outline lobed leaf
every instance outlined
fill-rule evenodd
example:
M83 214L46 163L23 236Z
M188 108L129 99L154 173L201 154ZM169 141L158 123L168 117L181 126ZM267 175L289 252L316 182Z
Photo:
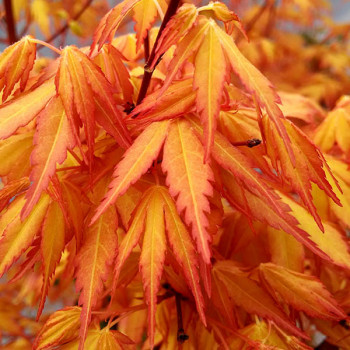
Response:
M30 36L24 36L21 40L6 48L0 57L0 91L3 90L2 99L5 102L11 94L16 84L19 83L20 91L23 92L26 86L29 76L29 74L33 67L36 56L36 44L32 42Z
M227 291L233 300L235 304L241 307L250 314L256 314L260 316L274 321L278 325L292 334L300 338L308 339L308 337L290 321L285 313L278 307L273 299L254 281L246 276L230 261L219 261L214 266L214 273L221 282L223 286Z
M148 306L148 329L149 341L151 348L153 348L154 342L154 337L156 326L156 317L157 295L159 288L162 274L166 248L166 244L164 220L164 203L159 192L155 191L154 195L150 198L145 221L145 229L140 260L140 267L145 295L146 302Z
M88 227L84 233L84 242L78 253L77 258L76 289L81 292L79 299L79 304L82 305L79 349L83 349L88 327L91 320L91 310L96 305L103 288L103 281L107 279L108 265L111 265L115 257L117 246L117 238L116 234L117 226L117 215L114 207L110 207L94 224Z
M4 274L21 255L31 244L41 228L42 223L46 214L50 199L50 198L47 194L43 194L38 202L33 209L29 216L22 222L21 221L19 215L19 211L23 208L19 207L22 201L16 201L13 206L16 207L17 215L12 221L2 223L5 227L0 242L0 255L2 258L0 264L0 277ZM8 218L4 215L0 221L4 221Z
M45 82L32 91L27 92L8 102L0 107L0 139L5 139L12 135L18 128L26 125L35 118L48 102L55 94L55 88L52 80L50 79Z
M198 259L197 254L189 234L186 228L178 214L174 202L165 189L159 188L164 202L164 210L166 225L168 239L174 253L176 259L183 269L183 273L195 299L197 310L203 323L206 324L206 320L204 312L204 300L199 282L198 269Z
M167 181L172 197L176 199L177 210L180 213L184 211L185 222L192 227L192 236L196 241L197 245L197 249L207 264L210 264L210 250L209 243L211 240L208 230L209 223L206 215L210 210L208 196L212 196L213 192L212 186L209 182L214 180L212 171L208 164L203 164L204 151L201 143L193 132L189 123L185 120L176 120L171 124L164 148L162 167L163 171L167 173Z
M259 266L259 275L262 282L277 300L276 291L285 303L292 305L295 309L303 311L313 317L338 321L347 317L344 312L330 293L325 287L320 280L315 277L293 271L281 266L270 263L266 263Z
M33 350L38 350L51 349L55 346L68 342L78 337L80 322L81 308L76 306L74 307L66 307L53 313L46 322L39 332L34 342L33 346Z
M340 202L333 191L331 186L327 180L323 166L327 166L319 151L309 138L304 134L288 120L284 120L283 123L290 139L293 140L292 147L295 157L295 167L290 160L285 144L278 136L275 126L267 118L263 118L263 126L264 132L267 142L267 152L271 159L275 169L278 170L280 167L282 176L290 182L294 190L298 193L317 223L320 229L323 230L323 225L312 200L311 189L311 182L315 183L336 203L340 206Z
M211 149L214 142L214 135L220 110L220 106L226 74L226 64L225 57L214 27L215 23L211 18L209 21L209 27L205 36L196 54L194 65L195 65L193 85L196 90L196 103L197 111L200 115L201 124L203 125L204 133L205 157L205 161L208 161Z
M54 97L49 103L45 110L39 115L37 123L37 129L34 138L35 148L31 155L32 170L30 176L32 184L26 195L27 202L23 208L21 214L22 219L26 218L40 197L43 190L47 188L51 177L55 174L56 168L56 163L60 164L67 158L67 149L72 149L75 144L75 139L59 97Z
M37 320L39 319L43 309L50 285L50 280L54 273L57 265L60 259L65 246L65 223L62 211L57 202L52 202L49 206L44 220L42 225L40 249L41 253L43 281L42 292L37 314Z
M153 123L144 130L134 142L130 148L126 152L122 160L117 165L114 170L113 179L109 186L109 189L104 199L97 209L95 214L90 222L94 223L101 214L112 204L116 201L117 197L125 193L127 189L139 179L149 168L158 155L165 139L169 123L168 121Z

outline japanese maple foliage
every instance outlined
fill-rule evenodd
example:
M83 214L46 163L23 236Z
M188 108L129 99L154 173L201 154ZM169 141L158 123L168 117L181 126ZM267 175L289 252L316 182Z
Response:
M242 1L198 3L175 0L124 0L108 10L106 2L33 0L25 2L4 1L9 44L0 56L0 175L1 179L0 202L0 337L2 349L242 349L311 349L317 347L321 333L328 343L350 350L350 258L348 233L350 228L350 106L349 87L348 26L335 24L330 18L330 5L326 0ZM68 28L80 37L91 38L90 46L64 45ZM26 21L22 39L16 36L16 23ZM56 58L43 57L39 51L45 45ZM47 40L34 38L39 29Z

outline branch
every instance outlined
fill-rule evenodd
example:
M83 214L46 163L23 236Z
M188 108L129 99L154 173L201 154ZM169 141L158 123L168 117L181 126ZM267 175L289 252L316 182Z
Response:
M177 315L178 326L177 337L178 342L182 344L183 343L187 340L189 339L189 337L185 332L183 326L183 322L181 304L181 294L175 292L176 305Z
M11 0L4 0L5 12L7 26L8 40L7 40L10 45L11 45L17 41L16 29L14 19Z
M137 101L137 105L141 103L143 99L146 95L151 79L154 70L157 64L155 66L153 70L149 70L148 68L155 56L155 53L159 39L163 31L170 19L175 13L181 0L170 0L170 2L166 13L153 46L152 51L144 68L144 74L139 93Z
M68 22L55 33L45 40L48 43L52 42L54 40L59 36L65 32L69 27L69 22ZM70 19L75 21L79 19L79 18L91 4L92 4L93 0L87 0L85 4L85 5ZM38 49L39 50L41 47L38 48Z

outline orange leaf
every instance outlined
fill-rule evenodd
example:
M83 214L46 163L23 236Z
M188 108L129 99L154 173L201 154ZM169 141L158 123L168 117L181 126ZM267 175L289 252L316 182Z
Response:
M66 113L71 125L75 128L74 133L79 135L78 128L81 122L83 123L89 148L90 162L92 161L95 133L95 115L96 103L99 103L99 108L107 111L104 113L99 113L99 123L110 133L115 137L117 142L124 148L128 148L130 144L130 137L126 128L122 120L122 116L115 105L112 87L101 71L99 67L92 62L86 55L74 46L68 46L62 51L59 68L56 77L56 89L61 98ZM111 131L113 123L115 126L115 131ZM80 121L77 118L79 115Z
M226 261L219 261L214 265L213 272L221 282L223 288L225 288L235 304L241 307L249 313L256 314L260 316L274 321L278 325L287 330L294 335L308 340L308 337L290 321L285 313L278 307L273 299L254 281L246 276L237 268L233 262L228 260Z
M132 250L138 243L141 235L144 230L144 226L147 209L150 201L152 197L156 187L150 187L143 195L134 211L133 215L133 219L131 224L129 228L118 249L118 253L115 265L115 269L113 283L112 292L114 292L116 288L117 282L123 265L126 260L130 254Z
M33 345L33 350L38 350L51 349L59 344L63 344L72 340L78 337L79 328L80 324L81 307L74 307L67 307L61 310L54 312L46 322L39 332L37 336Z
M146 216L145 229L140 260L140 267L145 295L146 302L148 306L148 328L149 342L151 347L153 349L155 328L156 327L155 320L157 300L157 293L159 289L160 281L162 274L166 248L166 244L164 220L164 212L163 208L164 204L162 197L158 191L156 191L150 200Z
M112 264L117 248L117 237L116 233L117 227L117 215L114 207L110 207L94 224L88 227L84 233L84 242L77 256L77 260L76 289L81 291L78 304L82 305L79 349L83 349L88 327L91 320L91 309L95 306L103 288L103 281L107 279L108 265Z
M41 243L42 270L43 274L43 284L41 298L37 315L37 320L39 319L43 309L50 284L50 280L55 271L57 265L61 257L61 254L65 246L65 226L63 214L57 202L52 202L49 207L43 223L41 234L42 238Z
M209 27L196 55L195 62L195 68L193 86L197 89L196 93L196 104L197 110L200 114L201 122L204 128L205 160L208 161L210 153L214 140L214 134L217 124L216 120L219 114L220 109L220 105L226 73L226 64L225 57L214 27L215 23L211 18L209 21Z
M349 112L346 108L338 107L328 113L326 117L317 129L314 138L315 143L320 147L322 151L326 152L332 149L335 144L338 144L340 148L344 153L348 154L350 150L350 142L348 136L350 132L350 116Z
M237 179L241 185L247 188L251 191L259 195L278 213L283 217L284 212L280 205L277 204L278 197L263 181L260 175L254 169L253 165L248 157L243 154L237 147L232 146L228 140L217 131L215 134L212 156L221 167L230 171ZM196 132L202 136L202 129L197 120L193 119L189 119Z
M26 195L27 201L21 213L22 219L28 216L33 207L40 197L42 191L46 189L49 183L50 179L54 174L56 169L56 163L60 164L66 159L67 153L67 149L72 149L76 143L67 118L59 97L54 97L45 109L39 116L37 123L37 130L34 136L34 141L35 147L31 156L31 160L33 167L30 176L32 184Z
M259 266L259 275L262 282L267 287L269 292L277 299L276 291L285 303L292 305L295 309L303 311L313 317L338 321L347 317L343 310L339 306L336 301L322 283L315 277L293 271L281 266L270 263L266 263Z
M0 176L6 176L8 180L18 180L24 176L28 176L30 169L30 162L29 158L33 148L33 135L32 131L27 133L13 135L5 140L0 141Z
M321 230L323 230L323 225L312 200L311 189L311 182L316 183L328 196L332 198L334 202L341 205L326 177L323 167L326 163L316 146L308 138L305 134L304 134L288 120L284 120L283 123L290 139L292 140L292 147L295 157L295 167L291 162L287 152L286 146L279 136L275 127L268 118L263 118L263 124L264 132L267 142L267 152L271 159L275 169L278 170L280 166L282 176L286 178L291 184L294 190L298 193L317 223Z
M150 65L149 69L154 69L154 66L163 55L172 45L177 44L182 37L190 30L195 21L197 17L197 8L192 4L188 3L184 3L171 18L162 32L158 40L154 58Z
M167 233L168 238L176 259L183 269L183 273L195 299L197 310L203 323L206 324L204 310L204 302L199 282L198 269L198 260L196 252L189 234L185 226L181 220L177 212L176 207L172 199L164 188L160 188L160 192L163 198Z
M280 99L267 78L244 57L235 44L233 38L227 34L216 24L215 27L216 34L220 41L223 49L230 64L232 69L238 76L249 92L255 95L260 105L265 108L268 115L274 123L279 135L282 139L286 147L291 160L294 161L294 155L291 147L291 143L282 121L284 117L280 109L276 103L280 103Z
M299 242L293 236L288 234L283 231L268 227L267 229L268 245L269 251L271 255L271 262L289 269L299 272L303 272L304 268L305 251L303 245Z
M3 222L9 218L5 215L0 219L0 224L6 227L0 242L0 254L1 258L0 267L0 276L2 276L21 255L30 245L33 241L40 229L50 201L50 197L44 193L28 217L22 222L20 221L19 212L23 203L22 197L15 200L11 206L17 212L17 216L10 222Z
M159 0L140 0L136 5L133 10L134 14L133 18L136 23L134 28L136 33L136 37L137 41L136 46L136 51L139 51L147 34L155 20L157 16L158 10L157 6L159 6Z
M316 254L322 258L330 261L329 257L322 247L321 248L314 238L315 233L306 226L301 227L297 227L299 219L295 217L295 213L288 213L290 210L289 202L287 202L283 196L283 201L277 196L275 200L276 202L274 205L260 195L254 193L249 189L244 188L237 182L236 178L227 172L222 172L222 178L228 193L226 195L227 198L233 206L250 218L256 220L266 223L276 229L281 229L290 234ZM277 203L280 208L280 213L277 213L274 207ZM314 223L316 227L318 226Z
M111 42L117 29L122 21L126 16L141 0L125 0L120 3L109 11L102 19L99 24L94 34L94 40L91 46L90 55L94 50L98 43L98 51L100 51L102 47L105 42Z
M160 97L168 88L178 72L189 57L197 50L204 38L209 28L209 21L207 21L202 18L200 18L187 34L180 42L177 46L175 51L174 56L167 69L168 73L162 87L158 92Z
M132 145L125 153L123 158L117 165L114 170L113 179L109 186L109 190L92 219L92 223L96 221L99 216L106 210L108 206L114 203L117 197L125 193L127 189L139 179L149 168L158 155L166 136L169 123L168 121L153 123L142 132Z
M50 79L45 82L35 89L29 92L27 92L12 100L0 107L0 139L8 138L11 135L20 127L26 125L44 108L51 97L55 95L55 90L53 80Z
M110 45L104 45L98 55L93 58L93 60L96 64L100 66L107 79L111 83L113 87L117 87L121 89L125 101L132 103L133 99L133 87L130 81L130 76L128 71L124 64L123 59L126 60L121 54L114 46Z
M159 97L159 92L158 90L147 96L143 99L141 104L140 104L133 110L127 123L131 125L139 125L148 124L155 121L160 121L166 119L171 119L177 116L182 115L192 110L195 99L195 93L193 90L192 79L187 79L185 80L177 81L170 85L166 92Z
M280 194L283 200L292 210L292 214L300 224L298 226L309 234L309 239L314 242L315 246L327 256L322 258L329 260L335 264L346 269L350 269L350 260L349 245L343 234L336 229L333 225L324 222L324 232L321 231L307 210L285 195ZM316 251L315 253L319 255Z
M162 167L163 171L167 173L167 185L169 186L172 197L176 199L177 208L179 213L184 211L184 217L187 224L192 226L192 236L196 241L198 250L207 264L210 264L210 250L209 243L211 240L208 230L209 223L205 213L210 211L209 201L207 196L212 196L213 190L210 181L214 180L212 171L208 164L203 164L204 151L201 143L193 132L188 122L184 120L176 120L170 127L168 136L165 143Z
M19 41L5 49L0 58L0 91L3 90L2 100L5 101L10 95L16 84L16 83L20 82L20 91L24 90L29 77L29 74L33 67L36 55L36 44L30 41L31 36L25 36Z

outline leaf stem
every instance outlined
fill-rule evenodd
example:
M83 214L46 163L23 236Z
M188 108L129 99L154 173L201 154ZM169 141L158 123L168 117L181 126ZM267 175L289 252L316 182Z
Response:
M169 6L162 22L161 26L159 30L154 44L151 53L148 58L147 62L144 68L144 74L142 82L137 101L137 105L140 104L146 95L151 79L153 72L158 62L156 64L152 70L148 68L153 60L155 56L157 45L160 37L163 31L170 19L175 13L181 0L170 0Z
M15 24L13 13L12 5L12 1L10 0L4 0L5 13L6 19L8 38L7 42L11 45L17 41L16 29Z
M30 37L30 41L34 43L39 44L48 48L53 51L59 55L61 55L61 50L58 49L52 45L46 42L39 39L31 38ZM37 48L40 49L40 48L41 47Z

